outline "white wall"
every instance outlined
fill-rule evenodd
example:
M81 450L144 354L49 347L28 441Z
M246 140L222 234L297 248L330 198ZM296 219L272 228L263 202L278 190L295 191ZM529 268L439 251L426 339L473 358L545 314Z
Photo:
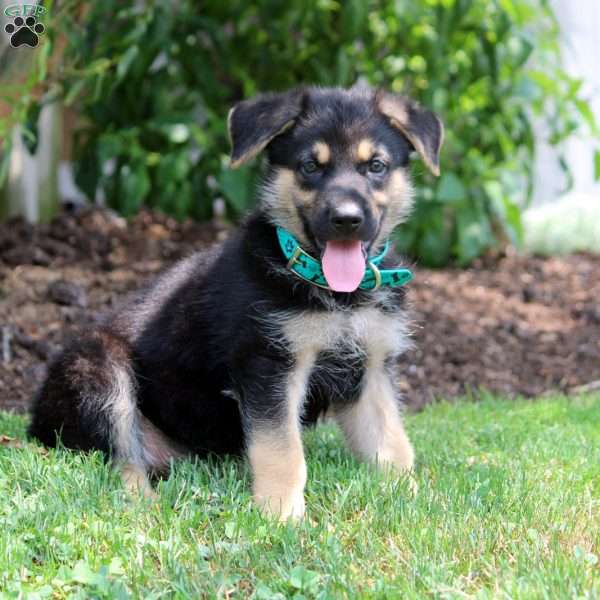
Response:
M19 126L13 130L13 144L7 182L8 216L22 215L30 222L47 221L55 214L59 203L58 186L58 172L60 149L61 121L61 104L54 102L45 106L41 111L38 129L39 135L38 147L35 156L29 153L23 142Z
M562 44L565 69L573 76L583 79L582 96L590 101L597 120L600 124L600 0L552 0L552 4L561 25ZM600 184L594 181L594 150L600 147L600 142L578 135L568 141L562 146L575 180L573 192L577 196L586 195L597 197L600 203ZM556 150L546 145L541 145L535 164L535 180L534 205L556 201L564 188L566 183L558 164ZM537 132L542 139L543 132L540 127Z

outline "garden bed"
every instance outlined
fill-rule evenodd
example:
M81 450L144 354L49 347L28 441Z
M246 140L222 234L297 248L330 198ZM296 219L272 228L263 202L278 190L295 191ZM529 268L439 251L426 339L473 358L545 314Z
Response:
M417 409L438 397L451 398L472 390L487 389L513 397L519 395L530 397L553 391L568 392L600 379L600 257L582 254L560 258L532 258L513 255L478 262L468 270L435 271L417 268L415 281L410 287L416 322L415 349L402 359L402 377L399 383L408 405ZM96 209L61 214L51 225L31 226L18 220L0 224L0 336L4 339L0 352L0 408L23 411L44 374L48 358L60 348L65 336L94 324L100 315L119 303L127 293L177 259L227 236L226 225L181 223L155 213L142 212L130 222Z

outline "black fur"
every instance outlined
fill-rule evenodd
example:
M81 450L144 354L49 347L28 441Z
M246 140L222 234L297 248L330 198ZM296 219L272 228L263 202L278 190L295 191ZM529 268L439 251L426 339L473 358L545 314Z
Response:
M276 426L283 418L285 410L284 380L294 367L294 358L283 337L279 316L283 313L349 311L364 306L375 306L387 313L403 310L405 288L392 288L380 306L371 292L336 293L316 288L285 269L287 261L278 246L271 204L256 210L218 252L209 256L199 254L188 260L181 272L146 288L106 322L102 328L73 342L51 365L46 380L34 401L29 433L52 447L58 435L67 448L96 449L130 460L116 433L115 420L121 418L106 400L117 368L130 377L134 407L162 432L197 455L240 453L254 426ZM269 142L270 178L281 166L294 170L299 189L317 191L315 203L329 201L328 186L336 185L336 177L354 168L345 154L351 142L366 136L385 146L391 159L390 170L406 166L411 143L378 111L372 91L358 90L298 90L282 95L270 95L241 105L229 116L234 160L240 160L257 146ZM302 420L310 424L332 404L354 402L363 384L366 357L352 347L321 352L309 380ZM302 176L297 170L316 140L326 140L332 152L331 171L322 173L319 179ZM360 171L353 174L358 194L366 206L372 191L384 189L387 175L375 177ZM309 249L318 254L327 234L320 230L316 220L298 207ZM370 246L386 216L383 210L364 243ZM398 258L390 253L382 267L398 266ZM295 126L281 133L281 127L293 119ZM132 425L131 439L142 434Z
M130 360L138 386L137 400L140 411L170 437L203 456L209 453L240 453L244 447L242 421L238 404L229 394L231 390L240 395L244 414L249 419L276 419L284 401L280 394L283 377L293 365L291 354L272 340L279 337L268 317L286 311L302 310L326 311L332 299L342 310L371 302L370 293L363 291L347 294L315 293L315 288L292 275L273 270L274 265L284 269L286 261L279 247L274 228L263 213L256 213L225 244L220 255L207 271L200 255L187 280L162 307L137 338L128 343L118 337L108 320L107 329L75 341L51 364L47 380L35 399L30 433L48 445L54 445L58 431L64 445L71 448L109 450L110 438L106 420L101 410L88 415L80 399L87 394L99 394L108 384L104 367L108 353L118 354L116 360ZM322 355L310 380L305 422L312 423L327 409L330 401L352 401L360 387L363 366L358 361L343 361L343 355ZM406 288L394 288L395 306L403 306ZM136 299L122 311L135 310ZM382 266L395 262L391 255ZM336 363L336 369L326 368L331 361ZM143 295L154 293L151 286Z
M302 111L304 94L302 88L282 94L265 94L253 100L241 102L229 114L229 132L232 145L232 153L231 160L235 163L252 156L298 117Z

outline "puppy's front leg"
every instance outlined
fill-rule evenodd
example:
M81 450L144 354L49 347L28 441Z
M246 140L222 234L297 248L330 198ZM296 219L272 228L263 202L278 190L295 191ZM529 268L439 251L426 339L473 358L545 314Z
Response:
M253 475L253 497L255 502L265 513L284 521L289 518L299 519L303 516L305 507L303 492L306 481L306 468L299 428L287 429L284 425L270 430L266 427L257 428L252 432L248 450L248 455Z
M350 447L360 458L377 463L381 468L391 467L400 472L411 472L414 461L414 452L403 426L399 408L399 404L390 376L386 371L383 360L371 360L365 376L364 388L357 402L336 411L335 418L343 431Z
M262 360L261 364L254 364L254 379L246 389L242 406L247 443L247 452L253 476L253 498L265 513L277 517L284 522L287 518L298 519L303 516L305 506L303 493L306 481L306 466L302 444L300 418L305 397L308 377L312 363L307 355L294 358L284 366L277 362Z

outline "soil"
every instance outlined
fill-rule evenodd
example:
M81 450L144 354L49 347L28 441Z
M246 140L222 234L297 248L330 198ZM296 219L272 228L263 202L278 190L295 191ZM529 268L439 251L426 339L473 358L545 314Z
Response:
M582 254L558 258L525 257L512 254L478 262L469 269L435 271L418 268L410 293L415 314L414 349L401 359L402 377L398 383L409 407L417 409L438 398L450 398L486 390L507 395L532 397L556 391L568 392L597 387L600 379L600 257ZM178 222L158 213L142 212L129 222L101 209L87 209L63 213L50 224L33 226L17 219L0 224L0 408L25 412L35 389L43 379L48 359L59 350L65 338L93 325L101 315L114 306L128 293L174 261L227 236L226 224Z

